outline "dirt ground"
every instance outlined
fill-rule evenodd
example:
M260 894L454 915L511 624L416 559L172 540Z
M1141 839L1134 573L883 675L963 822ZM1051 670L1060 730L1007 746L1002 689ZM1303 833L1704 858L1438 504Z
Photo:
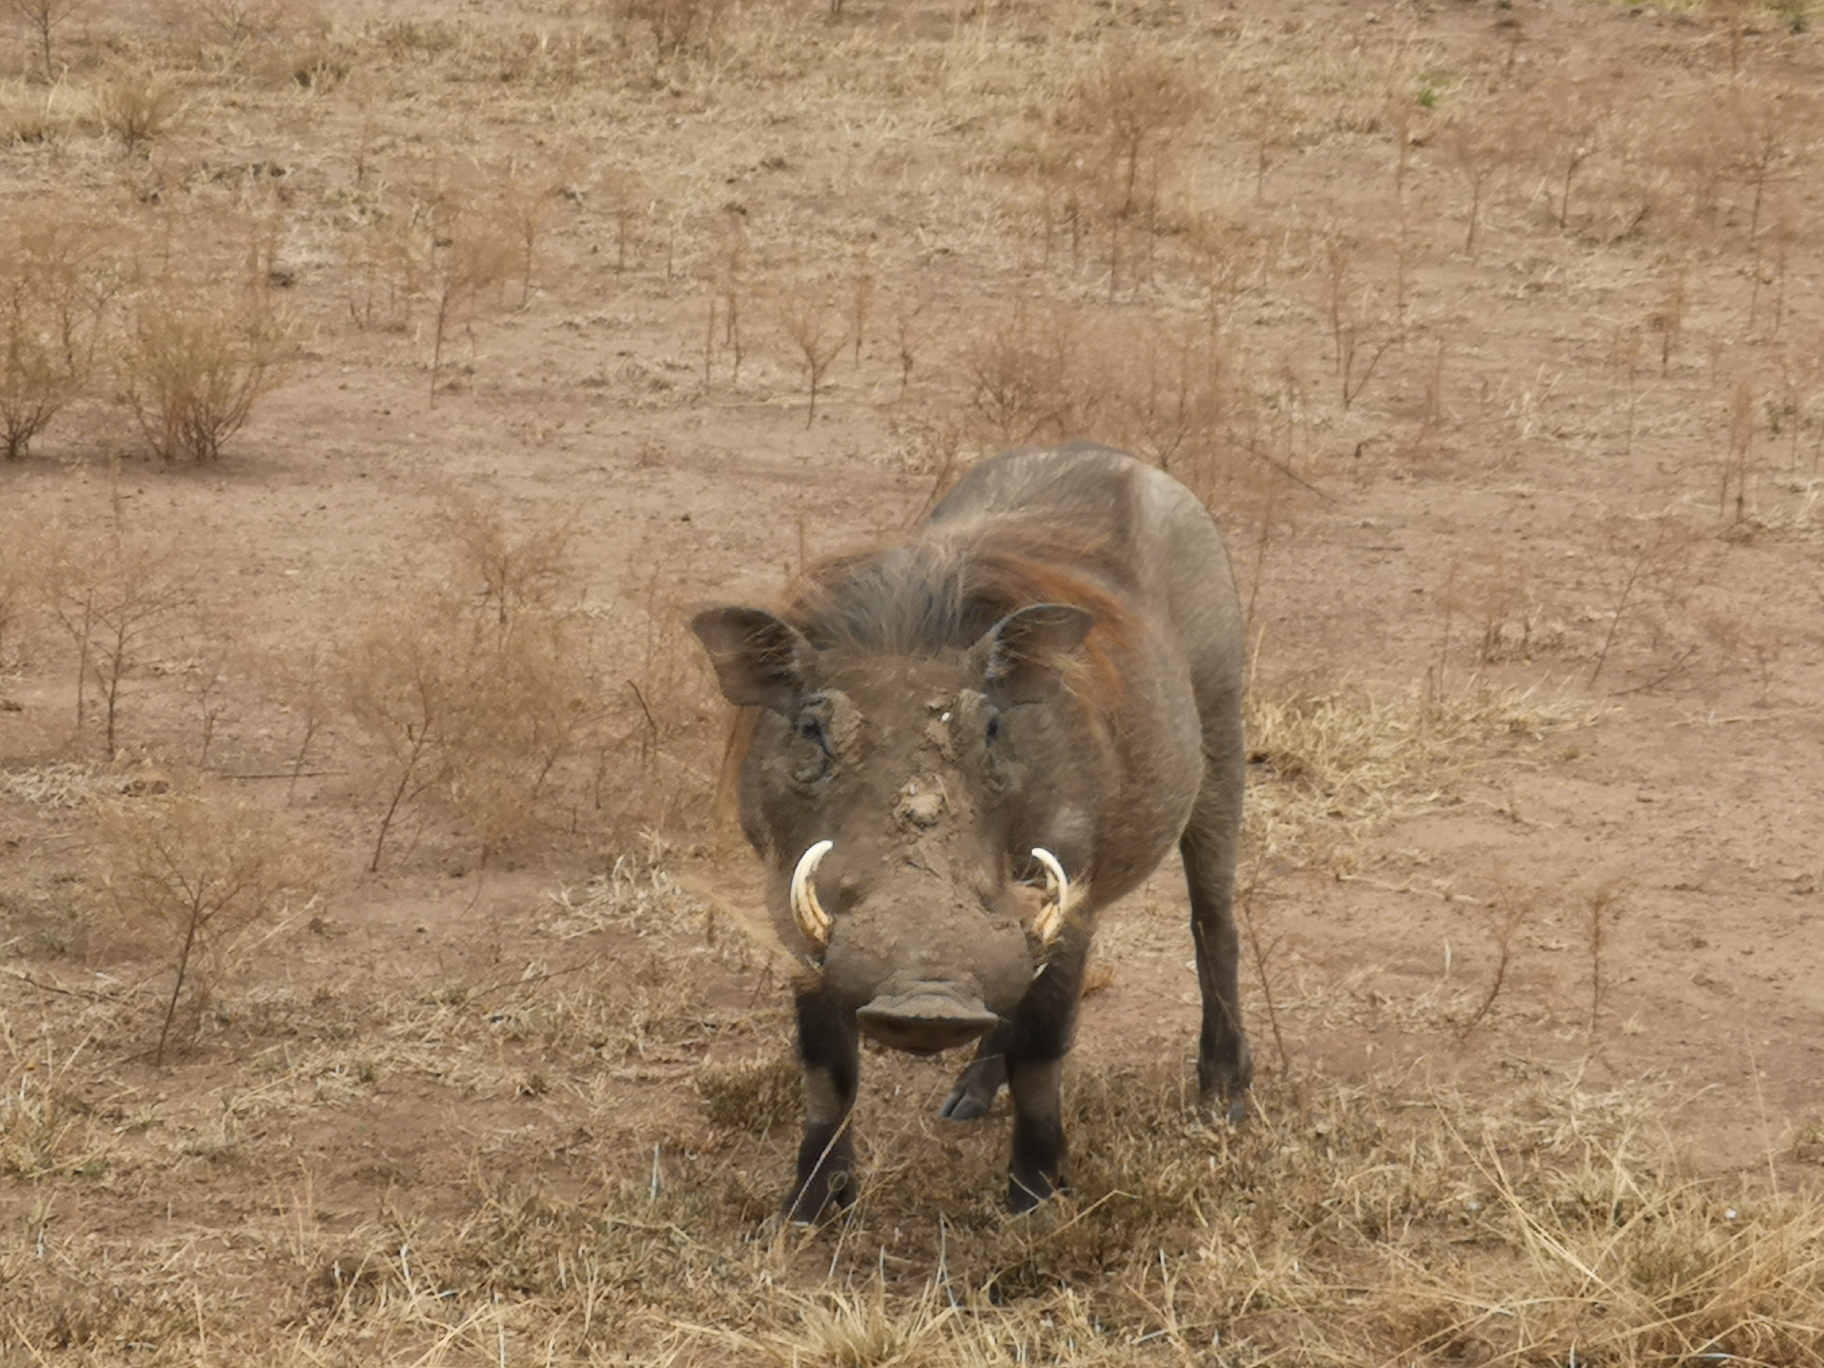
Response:
M94 372L0 483L0 1303L0 1362L231 1361L251 1343L305 1362L629 1361L768 1361L704 1323L577 1343L433 1334L331 1346L321 1325L377 1248L469 1240L488 1193L534 1191L553 1204L691 1182L729 1241L763 1227L796 1152L789 1109L734 1127L714 1115L715 1080L787 1052L786 972L756 935L753 874L715 804L723 710L684 623L693 603L770 600L808 560L906 528L967 463L1004 445L1084 435L1135 449L1192 484L1225 527L1249 612L1256 707L1244 990L1267 1111L1295 1090L1498 1109L1522 1093L1632 1098L1691 1177L1816 1193L1824 1139L1824 56L1802 6L1636 7L1602 0L1012 4L175 3L159 12L94 0L57 19L49 72L30 24L0 33L0 206L15 225L50 211L91 228L111 269ZM474 550L478 528L547 566L517 600L576 664L501 713L564 719L534 784L478 730L437 732L441 769L400 759L428 730L361 720L389 642L458 656L508 600ZM216 460L156 459L125 395L134 327L215 279L239 281L284 328L285 363ZM171 929L124 901L123 829L180 798L280 834L309 864L212 952L174 1012ZM1169 867L1106 917L1071 1078L1189 1077L1197 1000L1180 875ZM928 1119L956 1064L867 1058L861 1121L868 1185L925 1184L972 1210L993 1205L1008 1121L966 1132ZM79 607L121 587L173 587L120 656L113 754L98 698L107 674ZM169 119L128 141L102 98L149 87ZM890 1240L879 1222L839 1251L888 1276ZM830 1249L810 1244L785 1281L814 1289ZM1320 734L1323 716L1366 737L1359 755Z

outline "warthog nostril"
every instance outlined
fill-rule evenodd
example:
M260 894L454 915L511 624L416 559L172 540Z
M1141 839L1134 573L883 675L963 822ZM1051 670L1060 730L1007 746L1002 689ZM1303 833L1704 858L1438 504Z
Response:
M890 1047L921 1054L935 1053L960 1046L980 1037L999 1023L1000 1017L988 1008L977 995L965 994L945 983L916 984L905 991L882 993L857 1012L858 1021L867 1035Z

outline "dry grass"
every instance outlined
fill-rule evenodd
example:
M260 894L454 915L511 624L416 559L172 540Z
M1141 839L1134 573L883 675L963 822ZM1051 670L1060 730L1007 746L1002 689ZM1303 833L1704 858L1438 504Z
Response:
M1278 868L1325 864L1342 871L1357 868L1366 836L1388 823L1460 801L1458 785L1498 759L1514 764L1516 751L1561 728L1592 725L1601 711L1574 697L1544 698L1532 692L1471 681L1460 688L1439 693L1420 691L1389 700L1358 690L1276 696L1258 690L1249 697L1246 716L1253 776L1245 819L1247 838L1258 860Z
M1010 1222L970 1189L989 1186L994 1137L966 1144L960 1166L905 1131L876 1145L912 1145L918 1155L873 1172L858 1211L823 1234L757 1228L789 1136L692 1145L670 1140L567 1195L545 1181L472 1170L447 1220L392 1212L351 1229L326 1227L307 1186L281 1181L273 1211L246 1224L241 1266L279 1274L288 1290L251 1318L175 1244L153 1269L126 1264L103 1233L44 1225L41 1258L24 1249L2 1255L11 1285L32 1291L9 1310L13 1342L99 1363L134 1339L159 1338L170 1352L238 1351L256 1344L275 1361L587 1362L897 1364L950 1368L1037 1362L1082 1366L1166 1359L1354 1363L1409 1361L1680 1363L1706 1356L1801 1368L1824 1361L1824 1212L1815 1199L1748 1181L1701 1183L1684 1178L1648 1117L1660 1099L1539 1087L1494 1108L1433 1090L1274 1082L1263 1088L1261 1114L1243 1130L1211 1129L1188 1113L1177 1083L1119 1070L1072 1076L1066 1102L1077 1143L1076 1193L1033 1217ZM63 1172L86 1150L28 1089L28 1102L7 1109L9 1155ZM60 1283L51 1268L81 1259L99 1279Z
M95 118L108 133L119 139L128 154L143 151L152 141L171 130L186 111L182 92L162 78L144 71L127 69L107 80L91 98Z
M97 800L168 791L168 780L155 772L104 770L88 762L63 762L32 768L0 772L0 793L25 803L52 808L77 809Z

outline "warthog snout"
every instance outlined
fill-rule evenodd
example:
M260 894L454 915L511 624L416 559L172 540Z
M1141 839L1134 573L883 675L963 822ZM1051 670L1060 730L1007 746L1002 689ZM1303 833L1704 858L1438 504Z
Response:
M952 984L939 982L915 982L898 991L884 991L856 1013L863 1032L884 1045L922 1056L962 1046L982 1036L1002 1020L975 995Z

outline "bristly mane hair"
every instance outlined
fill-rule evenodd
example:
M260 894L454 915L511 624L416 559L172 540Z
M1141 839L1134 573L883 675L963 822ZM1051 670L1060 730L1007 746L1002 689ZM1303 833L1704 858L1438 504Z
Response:
M961 535L926 536L897 545L834 557L810 569L799 582L784 616L817 647L854 646L887 654L917 656L969 648L1006 615L1037 603L1068 603L1090 611L1098 622L1085 645L1091 677L1071 680L1074 690L1099 713L1118 703L1121 678L1110 656L1128 646L1135 624L1110 584L1121 577L1109 554L1108 539L1049 523L999 523Z
M810 569L798 584L785 616L819 647L852 645L893 654L919 655L971 646L1003 616L1044 601L1071 603L1093 612L1102 632L1124 639L1130 626L1127 612L1109 588L1120 573L1108 555L1108 539L1051 524L999 522L961 535L940 534L830 559Z
M821 650L848 645L889 655L924 656L971 647L1003 617L1039 603L1067 603L1089 611L1097 619L1079 656L1064 669L1065 689L1084 706L1094 727L1106 738L1110 717L1123 700L1124 684L1120 659L1134 644L1139 625L1116 591L1127 575L1110 553L1109 538L1048 522L1001 522L960 535L944 533L832 557L806 570L780 614ZM721 784L724 805L730 804L760 709L737 708L723 757Z

